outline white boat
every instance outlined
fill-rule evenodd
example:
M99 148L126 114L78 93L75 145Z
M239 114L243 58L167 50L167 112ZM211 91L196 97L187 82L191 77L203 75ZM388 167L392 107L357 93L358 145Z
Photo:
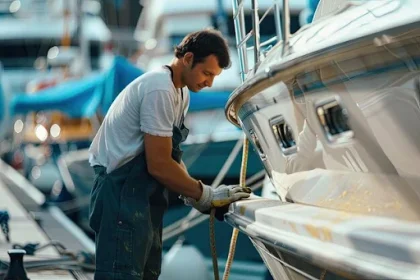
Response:
M261 51L262 42L255 44L254 51L256 64L249 70L246 64L246 43L239 47L244 82L232 94L226 106L226 116L233 124L240 126L256 150L277 193L278 199L266 199L259 197L233 204L225 217L226 221L249 236L275 279L368 279L418 279L420 274L420 250L419 245L420 221L420 188L418 170L420 163L420 83L419 77L420 55L420 2L413 0L353 1L321 0L315 13L314 21L290 36L288 28L288 0L283 0L283 26L276 26L282 39L267 52ZM244 32L237 32L238 46L246 37ZM233 0L234 11L241 6L242 1ZM239 16L235 20L240 31L243 24ZM258 32L253 32L254 40L258 42ZM258 6L258 1L251 1L254 8ZM254 22L259 22L258 16L253 18Z
M0 17L0 61L4 68L2 85L6 90L4 95L5 113L4 130L8 141L4 141L6 148L0 149L0 154L17 169L24 169L25 176L44 192L48 193L55 182L59 180L58 172L50 160L51 150L48 145L42 145L47 139L47 135L53 135L41 127L44 132L39 139L40 127L55 126L55 135L63 135L63 127L71 128L67 134L70 138L63 137L63 142L68 143L75 138L91 140L93 122L97 123L97 119L91 120L63 114L57 107L58 103L45 99L32 101L32 110L15 115L12 108L16 100L29 98L45 89L70 81L75 81L74 93L80 92L76 81L84 77L88 77L102 73L110 68L114 60L114 56L107 48L111 40L111 32L100 17L101 4L93 0L81 1L73 0L41 1L37 0L24 0L20 1L10 1L8 10L9 14ZM49 107L39 108L40 103L50 103ZM32 178L34 167L36 179ZM59 93L54 99L61 98ZM60 92L63 98L63 88Z
M50 77L52 73L35 69L42 64L40 60L45 60L50 49L56 46L69 44L79 46L83 40L87 45L87 52L83 54L86 61L83 70L88 69L95 72L107 68L110 60L105 49L111 41L111 32L100 17L100 3L92 0L83 1L83 5L79 8L76 0L67 0L47 1L31 0L11 1L7 0L0 5L0 12L8 5L9 13L0 17L0 61L3 65L5 78L12 94L25 93L28 82L37 79ZM81 13L77 13L80 8Z

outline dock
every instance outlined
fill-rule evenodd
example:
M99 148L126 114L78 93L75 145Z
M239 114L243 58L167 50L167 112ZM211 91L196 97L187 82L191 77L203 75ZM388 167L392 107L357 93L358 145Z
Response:
M37 193L30 189L30 183L24 180L24 178L19 178L20 174L13 170L3 162L0 162L0 210L6 210L10 216L9 225L9 232L10 242L8 243L4 234L0 231L0 260L4 263L9 263L9 256L7 252L15 244L24 245L30 243L39 243L40 246L51 243L52 240L57 240L66 247L69 251L76 252L82 250L88 252L92 251L94 247L93 242L87 239L81 231L75 230L75 226L59 209L54 206L36 209L30 209L38 211L31 211L25 208L23 204L29 205L29 208L35 208L36 204L34 200L41 199L41 197L35 198ZM59 269L45 266L37 268L30 268L26 267L25 262L58 260L64 258L54 246L47 246L32 256L27 254L23 258L28 277L32 280L54 280L93 279L93 273L84 271L80 269ZM23 193L27 187L27 197L16 197L16 193ZM3 279L4 275L0 274L0 278ZM32 207L28 202L32 200ZM20 184L20 189L15 184ZM26 182L29 185L23 187ZM11 182L16 186L11 186ZM24 202L22 205L21 198Z

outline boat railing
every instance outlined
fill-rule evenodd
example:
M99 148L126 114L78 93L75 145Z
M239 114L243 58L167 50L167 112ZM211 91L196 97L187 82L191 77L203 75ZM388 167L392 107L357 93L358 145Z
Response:
M285 47L287 45L290 34L290 19L289 0L282 0L282 16L280 19L280 0L273 0L273 4L264 13L260 19L258 12L258 0L232 0L233 8L233 16L235 32L236 44L238 52L240 71L241 80L244 81L248 73L252 70L255 72L260 62L261 54L261 48L270 44L276 41L278 42L283 41ZM260 41L260 25L265 18L270 12L274 13L276 36L263 42ZM252 29L246 34L244 3L246 1L251 1L252 13ZM248 59L248 50L253 50L254 61L254 65L252 69L250 67ZM252 37L254 42L253 46L248 47L248 42Z

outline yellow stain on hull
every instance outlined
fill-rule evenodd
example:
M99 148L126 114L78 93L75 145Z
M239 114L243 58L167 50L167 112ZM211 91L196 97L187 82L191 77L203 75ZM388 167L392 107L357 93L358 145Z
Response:
M305 225L306 232L307 231L310 235L310 236L316 239L323 241L331 242L332 240L332 234L330 228L323 226L325 227L316 227L312 225Z

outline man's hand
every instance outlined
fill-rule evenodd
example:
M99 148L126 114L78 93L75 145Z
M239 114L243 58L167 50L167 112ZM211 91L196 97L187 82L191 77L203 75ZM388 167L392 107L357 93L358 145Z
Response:
M249 198L251 191L249 188L244 188L237 185L222 185L215 189L210 186L204 184L200 181L203 191L201 198L197 201L191 198L184 198L185 204L192 206L201 212L205 212L209 211L213 207L222 207L228 205L233 202L237 201L243 198Z

